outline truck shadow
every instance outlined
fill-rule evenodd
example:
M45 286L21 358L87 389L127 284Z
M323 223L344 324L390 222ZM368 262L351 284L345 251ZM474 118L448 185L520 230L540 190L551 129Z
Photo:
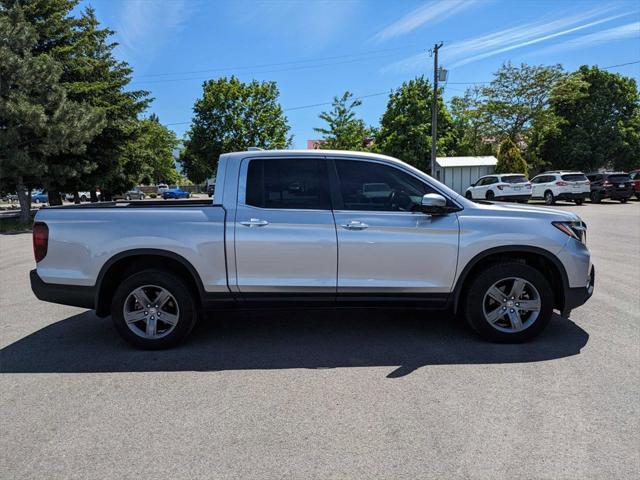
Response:
M522 344L492 344L480 340L459 322L448 318L442 313L396 310L288 310L284 311L236 312L201 321L185 344L172 350L160 351L139 351L128 346L116 334L109 319L101 319L88 311L50 325L0 350L0 372L7 373L156 372L161 371L209 371L301 368L314 369L391 366L388 378L402 377L421 367L433 365L523 363L551 360L579 354L588 341L589 335L573 322L555 315L546 331L533 342Z

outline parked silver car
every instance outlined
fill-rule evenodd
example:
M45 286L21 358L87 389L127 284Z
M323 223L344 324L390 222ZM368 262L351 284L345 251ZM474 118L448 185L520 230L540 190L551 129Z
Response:
M287 305L409 305L429 309L449 309L463 317L483 337L497 341L522 341L532 338L546 327L555 308L565 315L591 297L594 285L594 271L586 244L586 226L575 213L540 207L509 204L473 203L422 172L394 158L368 153L318 150L308 151L241 151L220 156L215 200L168 200L160 206L155 203L104 204L99 207L69 206L40 209L32 232L37 268L30 273L33 292L42 300L95 309L99 316L111 315L116 329L126 340L142 348L164 348L180 342L189 334L202 311L231 307Z

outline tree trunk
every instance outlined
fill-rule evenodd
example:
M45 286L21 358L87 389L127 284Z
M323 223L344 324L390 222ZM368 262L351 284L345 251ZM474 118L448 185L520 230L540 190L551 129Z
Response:
M75 191L74 194L73 200L74 204L80 204L81 202L79 192Z
M62 198L60 192L55 188L53 189L49 189L48 192L48 202L50 206L57 206L62 205Z
M30 221L31 199L31 188L27 191L22 177L20 176L17 180L17 193L20 206L20 214L19 219L20 223L24 224L28 224Z

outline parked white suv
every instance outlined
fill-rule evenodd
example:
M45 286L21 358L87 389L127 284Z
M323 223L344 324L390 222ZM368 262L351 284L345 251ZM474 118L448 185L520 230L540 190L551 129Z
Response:
M477 199L512 201L526 203L531 195L531 184L525 175L519 174L495 174L482 177L479 179L466 190L465 197L470 200Z
M586 176L581 172L559 171L549 171L536 176L531 180L532 188L531 198L539 198L543 199L547 205L552 205L557 200L565 200L574 201L577 205L581 205L585 199L589 197L590 191L590 183Z

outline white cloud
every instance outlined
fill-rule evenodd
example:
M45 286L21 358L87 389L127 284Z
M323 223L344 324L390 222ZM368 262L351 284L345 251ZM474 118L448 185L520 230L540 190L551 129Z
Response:
M117 30L120 47L128 59L146 63L151 60L160 49L184 28L186 22L193 9L194 3L186 0L158 1L136 0L129 0L124 2L118 18Z
M536 54L546 54L582 48L618 40L630 38L635 38L640 40L640 22L634 22L589 34L584 35L577 38L571 39L559 44L543 48L534 52Z
M605 6L582 13L573 15L554 15L555 20L548 18L539 21L522 24L513 27L448 44L441 51L443 63L449 68L453 68L480 60L491 56L543 42L602 24L635 12L629 12L610 14L615 7L611 6ZM424 69L425 65L428 60L425 55L416 55L386 66L382 71L393 71L406 72Z
M389 25L379 32L373 38L374 40L380 42L391 38L409 33L427 23L434 24L439 23L456 14L475 5L478 0L440 0L430 2L412 11L393 23Z

